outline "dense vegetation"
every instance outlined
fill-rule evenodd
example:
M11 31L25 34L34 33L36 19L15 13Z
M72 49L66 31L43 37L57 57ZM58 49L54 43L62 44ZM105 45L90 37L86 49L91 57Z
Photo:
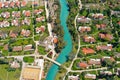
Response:
M58 43L56 44L56 48L55 49L57 53L60 53L63 48L65 45L65 43L63 39L64 33L63 29L60 23L60 8L56 9L58 10L55 10L56 15L57 13L56 20L54 22L54 27L52 31L54 33L58 36ZM59 1L55 0L54 4L52 5L58 5L60 7Z

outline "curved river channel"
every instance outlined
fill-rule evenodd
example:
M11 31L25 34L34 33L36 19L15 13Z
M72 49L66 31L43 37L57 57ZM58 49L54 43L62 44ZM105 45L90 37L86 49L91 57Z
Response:
M67 25L66 21L69 14L69 10L68 12L69 7L67 5L67 1L65 0L58 0L60 1L61 9L60 16L61 26L63 27L64 33L64 40L66 43L65 48L64 46L64 50L63 48L61 52L59 55L56 60L58 62L62 64L66 62L67 58L67 57L71 51L72 49L72 43L71 36L67 27ZM55 80L55 77L58 71L59 68L60 67L55 64L53 64L50 68L46 77L46 80Z

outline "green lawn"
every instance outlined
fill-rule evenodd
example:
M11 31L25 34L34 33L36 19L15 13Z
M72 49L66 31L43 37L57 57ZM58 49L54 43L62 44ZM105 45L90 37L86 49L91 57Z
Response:
M80 70L80 68L76 65L82 60L78 59L76 60L75 60L73 65L72 68L74 70Z
M34 37L35 41L39 41L40 35L35 35Z
M38 46L38 52L43 55L47 54L46 53L45 48L41 46Z
M1 72L0 76L0 80L19 80L20 74L21 71L18 69L17 69L14 71L9 72L5 69L10 65L4 64L2 65L0 65L0 74Z
M24 62L29 63L33 63L34 61L34 57L30 56L31 57L25 57L23 58Z

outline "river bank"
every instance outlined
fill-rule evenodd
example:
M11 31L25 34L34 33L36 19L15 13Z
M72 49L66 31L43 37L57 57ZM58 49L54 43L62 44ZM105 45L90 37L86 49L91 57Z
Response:
M64 33L64 40L66 43L65 47L64 47L59 55L56 60L58 62L62 64L66 62L67 60L67 58L69 54L72 50L72 41L71 36L68 29L66 22L67 19L69 14L69 10L68 12L69 9L67 5L67 1L65 0L60 0L61 9L60 16L61 26L63 27ZM55 80L55 77L58 72L59 68L57 65L53 64L49 70L47 75L46 80Z

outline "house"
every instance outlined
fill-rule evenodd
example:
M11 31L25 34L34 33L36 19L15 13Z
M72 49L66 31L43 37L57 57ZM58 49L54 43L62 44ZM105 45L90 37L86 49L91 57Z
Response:
M100 71L100 75L106 75L104 76L109 75L109 76L113 74L112 73L111 71Z
M8 50L8 44L5 44L3 49L6 50Z
M40 80L39 77L40 79L40 74L41 70L40 67L33 67L35 66L31 67L33 66L29 66L24 68L23 69L21 74L22 80Z
M45 26L40 26L42 27L37 27L36 29L36 33L44 32L45 30Z
M3 7L3 3L1 1L0 4L0 9Z
M88 61L88 65L101 65L101 60L99 59L91 59Z
M31 15L31 14L30 10L25 11L27 10L23 10L23 15L27 17L30 17Z
M30 19L26 18L23 20L22 19L22 24L25 25L30 25L31 21Z
M9 12L5 11L7 12L2 12L1 15L2 17L8 19L10 16L10 12Z
M20 68L20 65L16 60L14 61L11 63L10 62L10 67L13 68Z
M5 1L4 3L4 7L7 8L9 7L9 3L11 3L9 1Z
M38 6L38 2L37 1L33 1L32 4L34 6Z
M16 20L12 20L11 23L12 26L19 26L19 22L18 19L14 19Z
M89 74L85 74L85 78L90 79L96 80L94 79L96 79L96 75L95 74L91 74L87 73Z
M95 50L94 50L90 48L82 48L82 53L86 54L84 55L88 54L92 54L96 53Z
M13 51L22 51L22 46L14 46L12 50Z
M7 21L3 21L4 28L5 27L9 27L10 25L11 24Z
M25 51L27 51L34 50L32 44L28 44L30 45L26 45L23 49Z
M21 16L21 15L20 11L13 11L12 13L12 17L15 18L20 18Z
M0 28L7 27L11 26L9 25L11 24L7 21L4 21L0 22Z
M36 65L42 68L43 66L44 68L44 59L36 59L35 62Z
M10 2L9 7L14 8L15 6L15 2L11 1L13 2Z
M9 34L10 37L12 38L16 38L18 35L18 33L16 33L11 30Z
M109 44L105 45L100 45L95 48L99 51L100 50L104 50L111 51L112 49L112 44Z
M20 9L20 3L21 5L20 1L16 1L15 3L16 7L19 7Z
M86 23L88 23L92 20L89 18L84 16L80 16L82 17L77 18L77 22Z
M22 29L21 34L22 35L25 37L31 36L30 35L30 30L28 30Z
M23 0L21 3L21 7L25 7L27 4L26 0Z
M118 25L120 25L120 21L119 20Z
M101 60L104 61L106 59L110 59L113 63L115 60L113 57L105 56L104 57L103 56Z
M96 27L99 29L105 29L107 25L105 24L96 24Z
M110 34L106 33L99 33L99 37L102 39L112 40L113 38L114 37Z
M85 69L89 67L89 65L85 62L82 62L78 63L78 66L83 69Z
M91 31L91 27L85 26L80 26L78 29L79 32L90 32Z
M111 11L111 15L117 15L115 16L120 15L120 11Z
M47 52L50 48L51 50L53 46L52 45L51 46L52 42L51 40L54 38L50 36L46 37L43 41L39 41L39 45L45 47L45 49Z
M53 41L54 44L57 44L58 43L58 39L57 36L54 36Z
M84 36L83 39L84 43L85 42L93 43L96 42L95 38L91 36Z
M0 32L0 38L4 39L9 36L8 35L7 33L6 33Z
M120 53L116 53L115 56L115 57L120 58Z
M45 17L43 15L42 17L36 18L37 23L38 22L45 21Z
M70 75L72 76L68 76L68 80L80 80L79 77L79 75L73 76L75 75Z
M36 10L38 9L34 10L34 14L36 15L40 14L45 10L41 9Z
M101 13L96 13L94 14L93 12L92 16L94 19L98 19L102 20L104 17L105 16Z

